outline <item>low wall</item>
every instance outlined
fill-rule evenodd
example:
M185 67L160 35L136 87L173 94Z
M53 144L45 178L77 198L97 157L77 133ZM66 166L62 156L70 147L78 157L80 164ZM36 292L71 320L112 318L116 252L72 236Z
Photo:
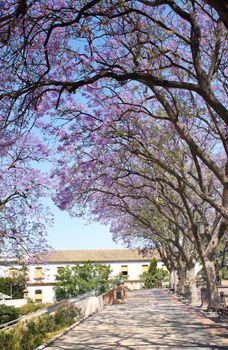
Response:
M114 299L113 296L113 292L112 290L102 295L103 303L104 305L113 304Z
M103 300L101 295L99 296L92 296L82 300L74 302L74 305L78 308L80 309L81 315L83 317L87 317L96 312L98 312L103 309L104 305Z
M55 313L62 304L69 304L69 303L73 304L80 310L82 318L87 317L96 312L100 311L104 306L103 300L101 295L99 296L89 296L85 298L84 296L80 296L75 298L68 299L48 307L44 309L39 310L33 313L27 315L22 319L26 320L34 317L38 317L44 314L48 313L50 314Z
M21 317L16 320L9 322L4 325L0 326L0 328L4 328L14 326L17 322L22 321L26 321L30 319L38 317L45 314L51 314L55 313L62 304L69 304L69 303L73 304L80 310L81 316L82 318L86 318L93 314L94 313L98 312L104 308L104 305L102 295L98 296L88 296L86 297L82 296L70 299L64 301L46 308L31 313ZM15 301L17 302L17 305L14 303L16 307L22 306L23 305L27 302L26 299L16 299L14 300L7 300L7 303L11 302L10 306L12 306Z
M27 299L11 299L9 300L2 300L0 301L0 305L3 304L9 306L21 307L22 306L26 304L27 304Z

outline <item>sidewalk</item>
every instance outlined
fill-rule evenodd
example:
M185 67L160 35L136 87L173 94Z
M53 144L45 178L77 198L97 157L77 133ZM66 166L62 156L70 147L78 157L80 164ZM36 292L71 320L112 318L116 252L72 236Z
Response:
M44 350L151 350L164 350L168 349L179 350L181 349L186 350L192 349L203 350L228 350L228 328L221 324L215 323L202 315L187 305L182 304L175 297L171 296L164 290L157 289L129 293L129 299L127 303L123 305L110 305L106 307L98 314L92 316L83 323L75 327L46 348Z

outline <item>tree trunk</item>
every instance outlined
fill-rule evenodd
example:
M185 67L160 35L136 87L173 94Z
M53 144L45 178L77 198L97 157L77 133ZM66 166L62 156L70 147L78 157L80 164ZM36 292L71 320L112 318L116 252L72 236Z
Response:
M188 269L188 276L190 288L191 300L191 304L193 305L197 305L198 303L198 291L196 283L196 279L195 266Z
M219 296L218 289L216 283L216 274L215 270L214 261L210 260L206 257L204 257L203 260L203 264L206 280L208 296L208 310L219 305Z
M169 278L169 288L174 290L175 289L174 285L175 279L175 270L171 269L170 271Z
M183 295L185 294L185 287L186 277L186 273L185 269L179 269L178 274L179 283L178 288L178 294Z
M178 289L177 291L178 287L178 279L177 272L178 271L174 270L174 293L177 293Z

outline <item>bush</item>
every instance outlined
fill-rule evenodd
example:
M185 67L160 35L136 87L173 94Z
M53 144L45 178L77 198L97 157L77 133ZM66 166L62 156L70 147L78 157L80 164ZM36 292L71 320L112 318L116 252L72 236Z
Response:
M14 350L18 350L18 348L16 346L16 340L14 335L12 331L0 331L0 350L4 350L9 349Z
M64 325L68 326L72 324L72 320L77 319L75 318L79 319L80 318L80 314L79 310L71 305L64 304L66 305L61 305L54 315L54 319L55 323L61 326L65 326Z
M228 280L228 268L226 267L223 267L221 270L220 268L219 275L222 280Z
M18 279L13 277L0 277L0 291L5 294L7 295L11 295L12 292L12 298L15 299L19 299L23 298L24 295L23 292L25 288L25 282L19 278Z
M3 324L14 320L18 318L19 318L20 314L18 309L13 306L9 306L2 304L4 305L0 305L0 324Z
M5 330L0 331L0 350L32 350L48 340L49 337L52 336L51 332L56 332L74 323L78 319L80 318L80 312L74 305L70 304L66 304L59 307L55 314L46 314L28 321L26 322L23 321L11 329Z
M157 268L157 263L156 259L152 259L150 265L148 269L148 272L144 272L142 276L141 276L144 283L144 287L145 289L150 288L158 287L166 277L167 277L168 273L167 271L161 268Z
M26 314L31 313L44 308L48 307L52 305L52 303L28 303L24 305L19 308L19 311L21 315L28 315Z

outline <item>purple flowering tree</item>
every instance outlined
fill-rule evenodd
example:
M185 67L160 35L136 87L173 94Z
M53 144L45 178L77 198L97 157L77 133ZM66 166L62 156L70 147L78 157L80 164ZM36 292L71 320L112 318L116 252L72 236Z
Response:
M0 177L1 181L0 190L0 250L1 256L11 256L15 257L24 256L31 256L46 251L48 247L46 239L46 224L51 218L47 208L42 204L42 198L46 197L50 186L49 182L46 178L36 166L37 162L42 161L47 153L45 147L41 145L39 139L33 135L29 134L17 135L2 131L0 161Z
M92 115L85 111L61 128L59 152L55 173L58 188L56 202L60 208L67 210L76 215L86 211L86 207L94 218L104 223L112 223L113 237L121 237L126 243L129 236L131 242L134 235L133 228L135 224L131 225L132 235L127 236L128 218L125 226L126 215L137 219L143 227L159 236L155 228L156 219L153 215L154 210L168 222L165 230L159 234L164 243L168 223L171 227L170 231L177 236L185 237L187 244L182 254L186 263L185 269L194 269L194 263L199 255L205 270L212 305L218 301L218 296L213 258L222 235L220 225L222 219L216 208L222 203L222 187L215 176L203 163L199 163L182 139L176 135L175 130L164 133L164 121L153 121L145 110L137 109L141 104L130 104L130 92L126 95L127 103L118 104L112 97L112 110L109 99L103 100L102 111L97 108ZM205 233L199 233L199 221L204 223ZM175 247L177 244L174 238L167 237ZM190 245L194 244L195 250L190 255ZM213 142L209 141L208 146L213 150ZM146 212L146 208L154 208ZM75 114L79 113L76 106Z
M154 178L161 177L160 184L165 183L182 202L187 213L197 250L208 273L208 281L211 301L216 304L218 297L214 282L213 258L215 250L228 228L228 193L227 130L228 114L225 102L227 97L225 53L226 45L225 27L227 20L222 2L197 0L183 1L166 0L150 1L67 1L16 1L0 2L1 22L1 36L0 57L2 72L0 95L1 120L5 128L22 124L26 128L32 124L46 130L59 140L57 168L55 172L62 189L58 193L56 200L61 208L70 211L88 204L91 212L96 214L98 220L107 217L107 221L113 219L115 205L107 206L107 195L102 196L102 188L112 190L116 197L116 177L119 181L119 174L132 183L137 184L138 165ZM202 242L197 231L199 219L204 221L206 242ZM123 176L121 167L126 161L126 153L130 172L125 167ZM121 188L130 186L126 181ZM209 216L215 220L208 223ZM201 249L203 243L207 250ZM212 230L208 234L207 226Z

